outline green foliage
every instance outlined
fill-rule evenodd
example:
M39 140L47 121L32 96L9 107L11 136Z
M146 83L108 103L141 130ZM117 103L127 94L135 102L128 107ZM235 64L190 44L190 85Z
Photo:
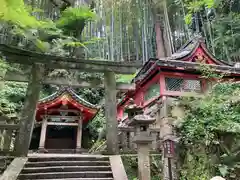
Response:
M212 176L211 177L212 172L212 168L210 165L210 163L208 157L205 153L205 152L198 151L197 155L196 152L189 149L188 150L184 149L185 156L184 163L182 166L181 172L180 173L181 175L180 180L209 180Z
M1 72L3 72L7 70L8 67L9 69L9 66L6 62L1 59L0 60L0 68Z
M240 28L239 24L240 22L240 6L239 0L197 0L199 1L193 0L175 0L175 4L177 4L177 12L180 11L184 12L184 16L185 22L190 29L196 28L196 23L199 23L200 27L201 35L206 38L208 48L213 52L216 57L225 61L232 62L232 59L239 56L240 38L239 30ZM178 23L177 21L173 23Z
M96 141L93 145L89 151L89 153L97 153L105 151L106 147L106 140L98 140L100 141Z
M188 26L189 25L192 23L192 14L191 13L187 14L184 18L185 18L185 22Z
M213 68L212 68L209 66L205 64L201 64L199 70L201 71L202 77L206 79L210 79L212 78L221 80L226 74L222 73L216 73Z
M4 89L3 87L0 91L1 100L0 98L0 110L3 114L10 115L15 115L20 112L21 108L23 104L26 92L26 84L19 83L15 83L11 82L13 83L5 83Z
M74 8L70 7L63 11L63 12L60 19L56 22L57 26L58 27L62 29L66 32L67 31L68 33L71 32L75 34L78 32L80 35L81 31L79 32L79 29L81 29L82 30L84 26L87 21L92 20L96 17L95 13L91 11L89 7L83 6L80 7Z
M0 0L1 7L0 10L0 19L3 24L6 22L11 25L15 25L14 29L27 30L31 28L39 29L43 29L47 28L54 27L54 23L51 20L47 19L39 20L34 16L32 15L33 13L42 11L42 10L28 6L25 4L23 0Z
M213 8L215 4L215 0L199 0L197 1L187 1L185 2L188 12L185 16L185 23L189 25L190 24L192 23L192 17L195 12L199 12L200 11L204 8L209 8L209 9Z
M228 83L222 83L215 85L215 86L210 94L203 98L195 99L184 99L181 103L185 106L186 112L186 116L183 121L179 126L179 133L181 137L182 148L184 155L182 156L183 160L183 168L181 172L183 179L190 180L194 179L199 180L209 179L212 175L221 174L227 177L239 179L240 151L240 143L239 139L240 125L240 100L239 96L240 92L240 83Z
M93 142L95 142L97 140L100 133L104 127L106 122L105 119L103 110L100 110L96 116L87 126L88 130L89 128L90 133L92 136Z
M126 172L128 176L129 180L138 180L137 175L138 177L138 169L137 156L131 155L122 155L122 159ZM161 156L159 155L151 155L150 158L151 180L161 180L161 171L162 165Z
M0 0L0 4L5 8L1 8L0 13L0 20L6 23L0 28L5 28L9 25L11 30L13 25L13 31L8 32L10 36L14 35L14 36L27 39L27 43L25 44L18 43L14 45L23 48L23 47L33 51L41 51L47 53L58 55L68 56L75 57L77 50L79 53L79 46L83 47L87 49L84 43L80 42L79 38L84 27L86 22L92 20L96 17L94 12L91 11L88 7L84 6L74 8L70 7L64 10L57 21L53 22L47 19L40 20L36 19L35 15L40 15L35 13L40 11L42 15L44 11L38 8L36 10L32 7L26 5L23 0L15 1L17 0L12 0L8 1L4 0Z
M30 27L40 27L42 24L42 22L38 21L35 17L31 16L26 6L25 5L23 0L0 0L1 7L0 10L0 19L6 21L11 22L20 26L21 27L25 28Z
M120 74L116 76L117 82L130 83L136 75L137 73L137 72L134 74L129 75L121 74Z

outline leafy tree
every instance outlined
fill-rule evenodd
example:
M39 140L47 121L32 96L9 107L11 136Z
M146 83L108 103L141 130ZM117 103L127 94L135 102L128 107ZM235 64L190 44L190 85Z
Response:
M41 21L37 20L34 16L30 15L29 9L25 4L23 0L0 0L1 7L0 12L0 19L11 23L16 24L23 28L35 27L40 27L45 24Z
M181 170L182 178L186 180L191 179L201 180L208 179L215 174L219 174L230 179L239 179L240 177L239 171L240 159L240 143L239 139L240 135L240 98L239 100L240 87L240 83L222 83L216 85L211 93L205 97L201 99L184 100L182 101L187 113L187 115L179 126L179 133L181 137L182 148L183 169Z
M197 0L199 1L191 0L176 0L174 2L169 0L169 9L172 9L174 6L176 11L169 15L175 17L177 13L184 17L186 25L188 26L178 25L176 29L175 26L176 24L183 23L183 21L179 22L179 19L176 18L172 20L171 24L172 30L177 35L176 40L181 40L181 37L187 35L186 33L182 34L180 33L182 32L191 30L193 32L190 34L199 33L206 38L207 44L209 48L217 58L233 63L238 59L239 49L240 46L239 41L239 22L240 4L238 0ZM179 42L174 42L175 45ZM184 28L184 30L181 29Z

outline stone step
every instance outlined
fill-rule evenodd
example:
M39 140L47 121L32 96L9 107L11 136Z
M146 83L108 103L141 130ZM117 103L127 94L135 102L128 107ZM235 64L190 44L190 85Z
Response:
M108 178L65 178L61 179L63 178L57 179L37 179L40 180L114 180L114 179L110 177ZM24 179L27 180L33 180L31 179Z
M18 180L35 179L58 179L63 178L61 179L74 178L98 178L96 179L105 178L112 178L113 176L111 171L87 171L83 172L60 172L42 173L37 173L21 174L19 175Z
M111 171L111 166L50 166L46 167L32 167L24 168L21 173L23 174L32 173L40 173L57 172L73 172L90 171Z
M89 150L85 149L82 148L77 150L75 149L46 149L46 153L50 153L63 154L71 153L72 154L78 154L87 153L88 151Z
M77 156L75 157L30 157L28 158L28 162L34 162L51 161L109 161L109 157L99 156Z
M110 164L110 162L108 161L45 161L41 162L27 162L25 165L25 167L38 167L55 166L109 166Z

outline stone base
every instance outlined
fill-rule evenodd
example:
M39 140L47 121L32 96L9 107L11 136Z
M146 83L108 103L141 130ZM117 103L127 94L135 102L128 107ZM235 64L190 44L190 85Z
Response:
M84 151L84 149L80 148L76 148L75 151L75 153L83 153Z
M49 153L47 152L49 151L44 148L39 148L38 152L41 153Z
M152 143L154 139L153 138L152 136L144 136L138 135L133 138L133 142L137 144L143 144L147 145Z

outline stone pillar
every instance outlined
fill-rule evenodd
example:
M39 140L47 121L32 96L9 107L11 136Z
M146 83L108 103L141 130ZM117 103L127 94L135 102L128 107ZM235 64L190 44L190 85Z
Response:
M133 144L134 135L135 137L135 132L131 132L133 131L129 132L129 146L130 150L135 151L137 148L137 146L134 142Z
M26 97L23 108L21 112L21 117L19 123L19 127L20 125L19 133L16 142L16 153L18 156L22 156L26 157L28 153L29 148L32 135L33 128L35 123L35 119L37 104L39 99L41 87L42 87L42 83L44 76L44 66L40 64L33 64L32 67L31 73L31 77L30 77L27 90Z
M40 136L39 149L40 153L42 151L44 151L45 147L46 134L47 126L47 117L44 117L44 119L42 121L41 133Z
M13 130L11 129L5 129L3 132L3 142L4 140L3 146L3 150L9 151L10 150L11 140L12 142ZM8 118L6 123L9 124L14 124L14 120L10 118Z
M148 144L139 144L137 145L138 147L138 151L137 149L138 157L138 174L139 180L151 180L151 175L150 162L149 151L150 149Z
M105 72L104 75L105 98L105 107L106 127L106 135L107 153L109 154L113 154L111 155L117 154L119 153L118 138L118 128L117 113L117 109L116 90L116 84L115 73L113 72Z
M150 117L146 115L136 115L131 121L129 124L130 126L134 126L136 129L136 134L134 138L134 142L137 144L138 158L138 176L139 180L151 180L150 160L149 155L150 147L153 140L153 139L150 134L149 125L156 121L155 120L155 119Z
M121 139L122 143L122 146L124 147L122 147L124 152L127 152L128 148L128 144L127 139L128 141L127 132L125 131L122 132L122 138L121 136L122 140Z
M128 148L128 141L127 132L124 128L120 127L119 128L119 142L121 146L121 151L126 152L127 152Z
M151 133L152 137L153 135L152 149L154 151L158 150L157 149L157 132L153 131Z
M79 118L78 123L77 133L76 148L77 152L79 152L82 147L81 144L82 146L82 120L80 119Z
M176 165L176 157L174 153L175 149L175 139L173 130L172 126L172 122L173 118L169 116L171 116L171 107L173 102L172 99L164 96L162 100L162 103L159 108L160 128L160 138L162 142L161 144L163 155L163 180L177 180Z

